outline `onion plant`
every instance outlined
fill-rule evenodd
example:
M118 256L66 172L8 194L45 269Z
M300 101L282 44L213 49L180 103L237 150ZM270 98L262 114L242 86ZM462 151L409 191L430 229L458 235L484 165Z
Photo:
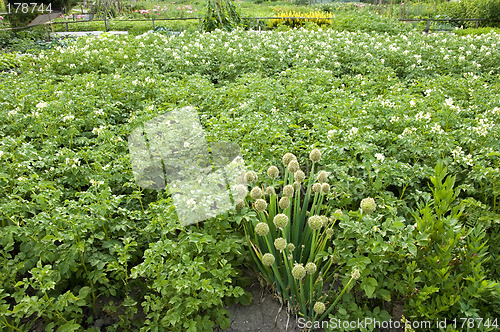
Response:
M308 179L301 169L295 155L287 153L282 157L285 168L282 186L278 191L276 187L280 182L278 166L270 166L266 174L271 180L272 185L266 188L257 185L258 175L252 171L247 172L244 177L245 185L239 184L235 190L241 196L236 202L237 211L251 205L258 217L253 219L247 218L244 224L246 235L251 247L253 259L258 269L267 282L275 287L278 294L289 303L293 311L309 320L322 320L329 314L346 291L351 288L352 281L359 277L359 271L355 270L340 292L334 292L334 279L331 240L334 233L333 226L342 213L339 209L330 215L326 215L323 203L327 200L330 187L327 182L328 173L324 171L316 171L317 165L321 158L321 152L317 149L313 149L310 154L312 168ZM248 195L248 185L253 187Z

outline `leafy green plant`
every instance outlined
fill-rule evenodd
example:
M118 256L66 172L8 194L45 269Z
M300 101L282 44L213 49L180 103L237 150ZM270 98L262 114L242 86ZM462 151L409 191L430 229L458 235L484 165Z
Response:
M468 230L460 221L464 211L462 205L455 202L459 192L453 189L456 177L449 175L444 164L440 162L436 165L434 175L430 179L432 183L432 195L423 195L423 200L414 214L416 222L415 237L418 250L415 259L407 265L407 270L404 277L407 288L408 303L407 307L408 317L413 319L420 318L432 319L443 318L466 317L486 319L495 317L495 313L483 309L482 302L500 303L500 288L498 282L490 279L485 268L486 263L489 259L486 242L484 228L480 225ZM482 326L488 330L491 330L491 326Z
M175 217L175 211L169 199L157 201L152 207L153 220L146 230L149 234L159 233L160 237L156 241L151 241L143 256L143 262L131 269L130 279L141 280L147 284L147 292L141 303L147 319L140 331L148 331L152 329L163 329L189 331L211 331L215 324L223 328L229 327L230 323L227 311L220 308L231 297L248 304L248 296L241 287L231 282L241 275L237 268L244 260L244 240L233 228L231 215L227 214L219 217L215 220L182 228Z
M205 17L204 16L203 24L204 30L209 32L218 29L222 29L228 31L235 29L239 24L241 20L240 15L236 9L232 0L208 0Z
M0 54L0 71L3 71L13 69L19 66L20 62L17 57L18 56L14 53L8 53L4 54Z
M388 316L388 304L399 300L405 291L402 281L402 277L406 262L415 257L417 250L412 235L414 225L408 225L404 217L398 215L398 211L394 198L382 197L377 197L377 203L371 198L366 198L361 201L359 209L342 215L338 223L338 227L335 232L333 243L334 249L334 259L340 272L344 272L356 268L361 272L361 281L357 288L359 293L363 295L351 300L359 306L366 305L379 308L379 319ZM363 206L369 202L374 207L372 213L363 213ZM391 274L391 278L387 278L387 274Z
M334 225L339 213L326 217L323 204L330 190L330 186L327 182L328 176L327 172L316 172L316 167L321 158L319 149L313 149L310 154L312 166L308 181L300 167L295 155L287 153L282 157L285 168L282 188L277 195L275 187L280 170L275 166L269 167L267 174L272 180L272 185L264 189L256 185L250 192L249 202L255 211L254 218L247 218L244 224L247 237L251 247L252 256L258 269L268 283L275 286L277 291L300 315L309 320L323 320L335 307L346 291L352 287L352 283L361 276L359 270L353 269L351 276L340 292L333 296L332 249L327 244L331 243ZM241 183L235 189L241 197L235 202L238 210L246 209L247 187ZM244 181L254 185L258 178L255 172L249 170L244 177ZM331 289L326 294L323 290L325 284ZM263 199L267 195L268 200Z

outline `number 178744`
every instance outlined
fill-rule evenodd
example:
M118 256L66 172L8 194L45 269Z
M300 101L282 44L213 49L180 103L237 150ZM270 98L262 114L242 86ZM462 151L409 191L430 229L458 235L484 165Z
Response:
M17 3L7 3L7 11L9 14L14 13L26 13L24 14L37 12L44 13L42 12L52 13L53 11L51 7L51 2L47 5L43 3L30 3L22 2L24 3L19 2L19 3L15 2Z

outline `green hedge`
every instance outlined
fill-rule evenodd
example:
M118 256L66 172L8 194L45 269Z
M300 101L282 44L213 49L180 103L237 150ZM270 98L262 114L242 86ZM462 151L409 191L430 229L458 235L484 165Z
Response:
M479 23L479 27L500 27L500 0L464 0L460 1L456 1L444 3L439 6L438 10L438 14L445 15L450 18L480 18L485 20ZM464 22L459 24L469 28L470 28L475 26L476 22Z

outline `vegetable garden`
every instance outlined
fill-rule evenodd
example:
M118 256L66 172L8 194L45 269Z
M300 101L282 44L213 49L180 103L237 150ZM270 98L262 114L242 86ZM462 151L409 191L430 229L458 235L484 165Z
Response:
M500 201L500 36L493 32L478 35L426 34L410 30L389 32L301 29L257 33L243 30L183 33L175 36L153 33L131 36L84 37L22 56L0 55L0 185L0 327L7 331L51 330L66 331L132 330L149 331L208 331L229 328L230 318L223 306L230 303L250 303L245 288L251 280L241 271L253 269L283 298L292 317L313 321L398 320L433 322L432 331L496 331L500 312ZM232 197L237 207L204 221L182 227L169 188L159 190L142 188L134 181L127 139L134 129L157 116L188 106L195 108L209 146L223 140L239 145L247 172ZM404 306L404 318L394 312L395 304ZM434 325L447 318L446 327ZM323 325L326 331L339 329Z

